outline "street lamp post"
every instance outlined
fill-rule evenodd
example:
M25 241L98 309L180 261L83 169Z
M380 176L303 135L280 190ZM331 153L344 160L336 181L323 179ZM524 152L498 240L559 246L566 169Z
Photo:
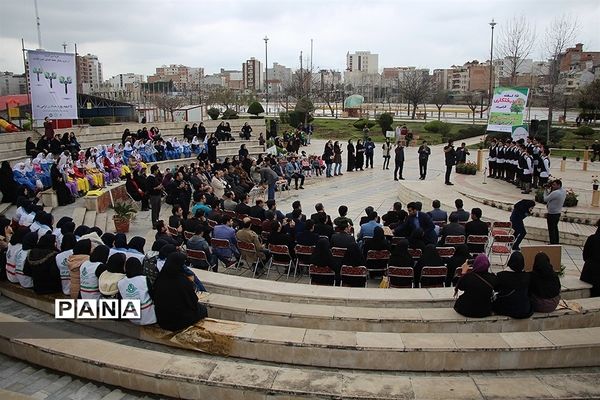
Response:
M266 108L265 112L268 117L269 90L268 83L268 48L267 44L269 39L266 35L263 40L264 40L265 44L265 80L266 100Z
M488 114L489 114L493 97L494 82L493 81L493 54L494 32L494 28L497 23L496 23L493 18L492 20L489 24L491 27L491 35L490 58L490 78L489 87L488 110Z

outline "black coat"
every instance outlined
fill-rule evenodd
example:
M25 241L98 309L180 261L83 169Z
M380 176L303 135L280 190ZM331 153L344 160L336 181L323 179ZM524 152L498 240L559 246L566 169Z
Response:
M584 263L580 278L583 281L593 285L591 296L600 296L600 229L596 233L588 237L584 245L583 254Z
M28 255L25 262L23 271L25 275L30 276L33 281L33 288L36 294L41 294L60 293L62 290L60 273L55 260L56 252L48 249L38 248L33 248Z
M152 296L154 303L157 320L160 327L167 330L174 331L180 330L189 327L208 315L206 309L202 304L198 303L198 299L196 295L194 285L184 274L165 262L165 264L152 288Z
M478 273L470 272L460 278L456 287L464 292L455 302L454 309L460 314L467 317L478 318L489 316L492 314L492 303L491 298L496 282L496 275L489 273Z
M493 302L492 307L496 314L509 316L513 318L529 318L533 313L533 309L530 302L529 295L530 273L526 272L520 272L502 271L497 274L495 289L498 293L495 301Z

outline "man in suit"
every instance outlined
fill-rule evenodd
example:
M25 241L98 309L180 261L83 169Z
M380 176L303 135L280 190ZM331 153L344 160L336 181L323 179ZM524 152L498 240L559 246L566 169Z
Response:
M326 218L326 224L332 226L333 226L330 216L327 215L324 209L324 207L322 203L316 203L315 206L316 213L313 213L310 218L312 220L316 223L319 219L320 214L325 214Z
M432 210L428 212L428 214L434 222L441 221L445 223L447 222L448 218L447 212L440 209L442 203L438 200L433 200L432 205L433 209Z
M249 217L245 217L242 222L242 228L237 231L236 236L237 240L245 242L253 243L258 254L245 254L245 259L250 265L254 264L257 260L257 255L263 263L267 259L267 255L268 251L263 246L256 232L251 229L251 220Z
M409 234L409 235L417 229L421 229L424 234L423 239L426 244L437 244L437 234L435 230L435 226L428 214L419 210L419 205L414 202L407 203L408 217L405 226L406 227L401 229Z
M262 222L265 218L264 200L260 199L257 199L255 205L250 208L249 216L251 217L260 219Z
M445 185L453 185L450 180L450 176L452 171L452 167L456 164L456 152L453 145L453 141L449 140L447 145L444 147L445 161L446 168L445 179Z
M470 235L478 235L487 236L489 233L489 228L487 223L481 221L482 211L480 208L473 208L471 211L471 221L465 225L465 234L467 238ZM474 244L469 246L469 251L473 253L482 253L485 249L485 245L481 244Z
M326 236L330 239L334 232L334 230L332 226L328 224L327 225L327 220L328 216L324 213L320 213L318 216L317 222L315 224L315 233L316 233L320 236Z
M420 180L424 180L426 178L427 170L428 159L431 153L431 151L427 144L427 141L424 140L422 144L418 150L419 168L420 172Z
M450 216L455 215L458 217L458 221L461 222L466 222L469 220L470 214L462 208L464 207L462 199L456 199L455 201L456 211L453 211L450 215Z
M332 235L331 240L331 246L334 247L345 248L347 249L353 246L356 246L356 242L354 238L350 233L350 225L344 222L342 222L340 226L341 231Z
M445 245L445 240L447 236L465 236L465 227L458 223L458 216L455 214L451 214L449 218L450 223L445 225L441 230L439 245Z
M309 246L316 246L317 242L319 239L319 235L315 231L315 223L311 220L307 220L304 224L304 229L296 235L296 243L300 245Z
M249 215L251 211L251 207L248 205L249 199L249 195L247 194L243 194L240 203L237 204L235 208L235 213L240 214Z

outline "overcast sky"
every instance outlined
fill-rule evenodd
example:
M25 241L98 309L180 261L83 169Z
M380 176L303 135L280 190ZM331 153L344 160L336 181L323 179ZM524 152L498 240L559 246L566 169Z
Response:
M118 73L134 72L146 75L153 73L155 67L164 64L181 64L205 68L205 73L218 72L219 68L240 69L243 61L253 56L264 62L264 36L269 36L269 66L273 61L297 69L301 50L306 58L310 52L310 38L314 39L313 66L344 71L346 51L367 50L379 54L379 67L408 66L443 68L475 59L484 60L489 59L490 37L489 21L493 18L497 21L496 32L515 15L526 15L539 33L537 45L532 55L533 59L543 59L543 34L552 19L563 14L577 18L579 26L577 39L584 44L584 49L600 51L600 0L433 0L218 0L39 0L43 49L62 52L62 42L68 42L68 52L73 52L73 43L77 43L79 54L95 53L103 64L104 80ZM33 0L0 0L0 71L22 72L21 37L25 40L25 48L38 48Z

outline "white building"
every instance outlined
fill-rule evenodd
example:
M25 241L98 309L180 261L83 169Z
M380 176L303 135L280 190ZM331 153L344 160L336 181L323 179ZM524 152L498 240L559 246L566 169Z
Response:
M77 56L77 68L78 90L79 92L88 94L99 90L103 81L102 65L96 55L89 54L82 56Z
M374 74L378 73L378 54L373 54L369 51L358 51L354 53L347 53L346 57L347 61L347 71L353 72L358 71L370 74Z
M273 64L273 68L267 68L267 75L268 81L276 81L282 85L286 85L290 83L292 79L292 69L284 66L275 62Z
M144 76L140 74L128 73L124 74L119 74L112 77L105 82L105 88L112 90L128 90L132 87L137 86L136 84L144 83Z
M263 78L262 63L258 60L253 57L242 64L243 79L243 83L244 89L248 89L257 92L263 90L264 85Z
M0 96L20 94L27 94L27 85L26 78L24 74L14 74L11 72L0 72Z

